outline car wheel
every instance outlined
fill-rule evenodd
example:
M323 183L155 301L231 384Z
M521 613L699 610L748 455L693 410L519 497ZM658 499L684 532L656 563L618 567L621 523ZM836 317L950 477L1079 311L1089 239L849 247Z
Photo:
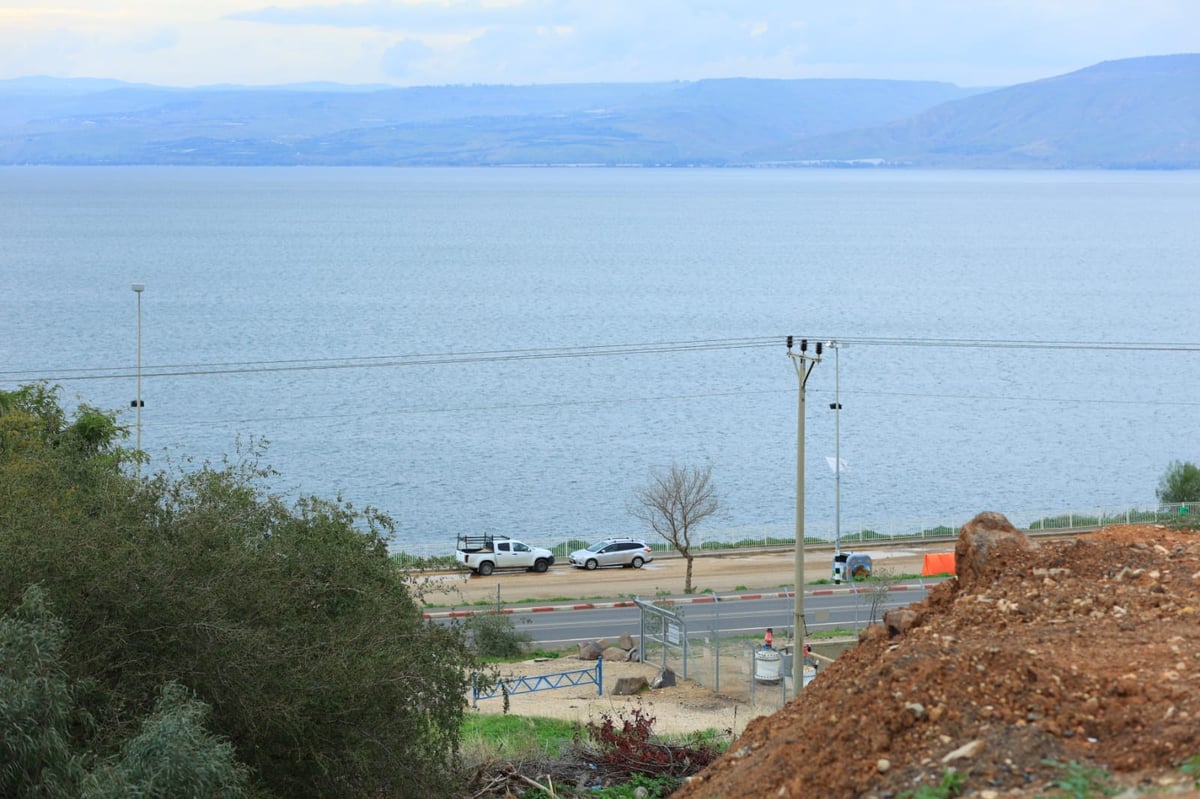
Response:
M485 577L491 575L494 570L494 564L488 560L480 563L477 569L478 574Z
M631 563L631 566L636 569L641 569L645 561L639 556L634 558Z
M548 564L547 560L543 558L538 558L535 562L533 570L538 573L542 573L546 572L548 568Z
M588 570L594 570L598 567L598 562L594 559L588 559L585 564L585 568Z

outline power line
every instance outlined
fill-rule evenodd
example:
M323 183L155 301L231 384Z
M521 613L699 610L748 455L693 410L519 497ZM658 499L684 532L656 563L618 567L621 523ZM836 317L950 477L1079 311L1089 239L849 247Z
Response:
M758 348L777 345L779 339L771 338L682 341L621 345L586 345L554 348L376 356L357 356L344 358L308 359L167 365L143 367L142 377L161 377L259 373L369 368L469 364L635 355ZM115 370L126 367L98 367L90 369L59 369L57 374L45 375L30 370L16 371L0 371L0 378L11 375L24 375L25 380L53 382L130 378L132 374ZM146 371L147 369L171 371Z
M375 356L350 356L338 358L270 360L232 362L168 364L143 367L142 377L179 377L378 368L496 363L693 352L780 347L786 336L651 342L635 344L591 345L529 349L421 353ZM812 341L835 340L845 345L918 348L950 348L1108 351L1200 352L1200 343L1180 342L1115 342L953 339L811 336ZM0 382L66 382L127 379L134 376L125 366L57 369L52 375L31 370L0 371Z

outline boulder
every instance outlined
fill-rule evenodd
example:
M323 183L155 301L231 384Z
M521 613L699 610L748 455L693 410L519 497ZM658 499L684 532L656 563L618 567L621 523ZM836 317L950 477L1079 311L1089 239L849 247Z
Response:
M603 650L597 642L591 641L587 642L580 642L578 645L578 659L588 661L593 661L597 660L601 657Z
M624 662L629 660L629 653L625 650L619 647L611 646L603 650L601 657L608 662Z
M896 608L883 612L883 623L887 630L889 638L904 634L919 623L919 616L913 609L906 608Z
M670 668L663 668L651 683L651 687L657 689L667 687L672 687L676 685L676 675Z
M632 637L629 633L622 633L619 637L617 644L618 646L627 651L633 650L635 647L635 643Z
M635 695L649 688L649 684L645 677L641 676L634 677L623 677L618 679L612 691L613 695Z
M955 563L957 578L962 590L970 592L974 586L990 583L1003 567L1004 553L1028 549L1033 546L1026 536L1015 528L1004 515L994 512L982 512L961 527L955 549Z

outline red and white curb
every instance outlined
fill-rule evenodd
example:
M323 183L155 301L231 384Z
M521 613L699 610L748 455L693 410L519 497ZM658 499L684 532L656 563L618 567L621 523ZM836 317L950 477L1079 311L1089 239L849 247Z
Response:
M470 608L426 612L422 615L426 619L460 618L482 613L518 614L636 607L636 603L630 599L608 602L520 606L506 606L498 610L483 606L475 606ZM671 605L699 604L745 600L752 600L795 597L793 591L769 593L749 593L730 595L719 595L707 594L689 597L673 597L650 600ZM868 593L870 589L859 587L816 589L805 592L805 596L824 596L838 594ZM905 585L890 586L888 591L920 590L919 586Z

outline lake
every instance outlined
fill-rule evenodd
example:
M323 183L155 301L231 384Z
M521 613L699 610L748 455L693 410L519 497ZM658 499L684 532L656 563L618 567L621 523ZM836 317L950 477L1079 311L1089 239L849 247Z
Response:
M133 426L139 310L132 283L141 283L142 444L157 469L188 459L217 461L251 439L264 438L277 490L376 506L397 520L396 549L449 552L458 533L508 533L540 544L642 532L627 506L653 468L711 464L723 507L706 536L791 535L794 528L798 379L784 346L785 335L842 343L814 367L806 389L806 527L812 535L904 524L961 524L982 509L1006 512L1016 520L1062 512L1154 506L1157 481L1172 459L1200 461L1196 400L1200 360L1194 325L1200 243L1200 174L1189 172L956 172L837 170L98 168L0 168L0 262L7 289L0 298L0 389L43 378L62 385L64 400L115 409ZM846 463L839 482L828 463L837 451Z

